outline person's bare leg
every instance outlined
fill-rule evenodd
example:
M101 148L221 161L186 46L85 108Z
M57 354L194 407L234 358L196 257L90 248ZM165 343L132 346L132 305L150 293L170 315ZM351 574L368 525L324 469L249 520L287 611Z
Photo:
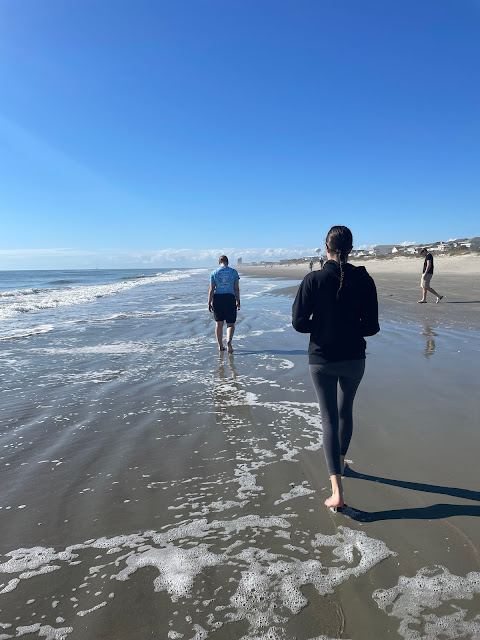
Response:
M422 303L426 303L426 297L427 289L422 287L422 299L419 301L417 302Z
M436 301L437 303L444 297L439 294L432 288L428 287L427 290L431 292L432 294L436 296L437 300Z
M235 331L235 325L232 323L227 323L227 345L228 353L233 353L232 343L232 339Z
M332 475L330 477L332 489L332 496L325 501L325 505L328 507L340 507L344 506L343 493L343 489L340 475Z
M219 348L219 351L224 351L225 347L223 345L223 328L224 322L222 321L217 321L216 323L215 332Z

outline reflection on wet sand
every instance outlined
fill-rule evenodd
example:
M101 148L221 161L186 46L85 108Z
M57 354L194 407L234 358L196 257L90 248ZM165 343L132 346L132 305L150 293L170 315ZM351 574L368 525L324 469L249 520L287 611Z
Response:
M428 358L434 354L435 352L436 347L434 339L430 339L426 341L426 344L424 352L424 357Z
M219 353L218 364L218 368L217 372L218 374L218 378L222 380L228 378L236 379L237 374L234 362L234 354L228 354L227 366L229 371L227 372L225 368L225 351Z
M215 421L220 424L229 423L228 416L226 414L226 407L230 405L233 399L240 391L240 386L237 380L237 371L234 362L234 355L224 351L219 353L216 374L216 379L212 388L213 401L215 408ZM246 407L241 407L243 412ZM247 413L250 414L249 408Z
M423 353L425 358L428 358L434 354L436 349L436 345L433 336L439 336L430 326L424 326L423 328L422 335L429 337L427 338L425 348Z
M429 326L427 325L423 327L423 330L422 335L430 336L434 336L436 337L439 335Z

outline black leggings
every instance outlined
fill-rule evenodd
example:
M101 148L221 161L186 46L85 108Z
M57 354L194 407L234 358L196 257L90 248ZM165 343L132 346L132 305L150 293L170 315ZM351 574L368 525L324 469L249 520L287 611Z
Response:
M319 403L322 421L323 433L323 444L329 475L337 475L341 474L340 457L346 455L352 435L353 427L353 404L356 392L364 374L365 364L365 359L324 363L320 364L310 364L310 371ZM340 387L337 401L337 383Z

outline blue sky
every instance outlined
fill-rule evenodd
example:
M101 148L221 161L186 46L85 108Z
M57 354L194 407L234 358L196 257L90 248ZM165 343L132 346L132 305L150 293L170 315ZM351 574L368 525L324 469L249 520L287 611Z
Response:
M0 6L0 194L2 268L45 266L49 250L57 266L81 266L72 256L89 256L102 266L105 256L161 255L164 250L214 250L218 248L309 248L319 246L331 224L347 224L353 229L355 245L412 241L425 242L480 234L480 117L480 3L476 0L391 0L294 0L183 0L179 2L156 0L3 0Z

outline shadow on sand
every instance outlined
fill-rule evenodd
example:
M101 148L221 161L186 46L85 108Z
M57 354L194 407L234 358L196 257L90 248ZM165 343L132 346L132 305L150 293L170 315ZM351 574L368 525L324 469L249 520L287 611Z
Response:
M413 519L438 519L455 516L480 516L480 506L474 505L457 505L440 503L426 507L369 512L356 509L347 505L339 511L353 520L360 522L374 522L382 520ZM345 466L345 477L371 481L412 490L451 496L480 502L480 492L464 489L389 479L356 472L349 466Z

